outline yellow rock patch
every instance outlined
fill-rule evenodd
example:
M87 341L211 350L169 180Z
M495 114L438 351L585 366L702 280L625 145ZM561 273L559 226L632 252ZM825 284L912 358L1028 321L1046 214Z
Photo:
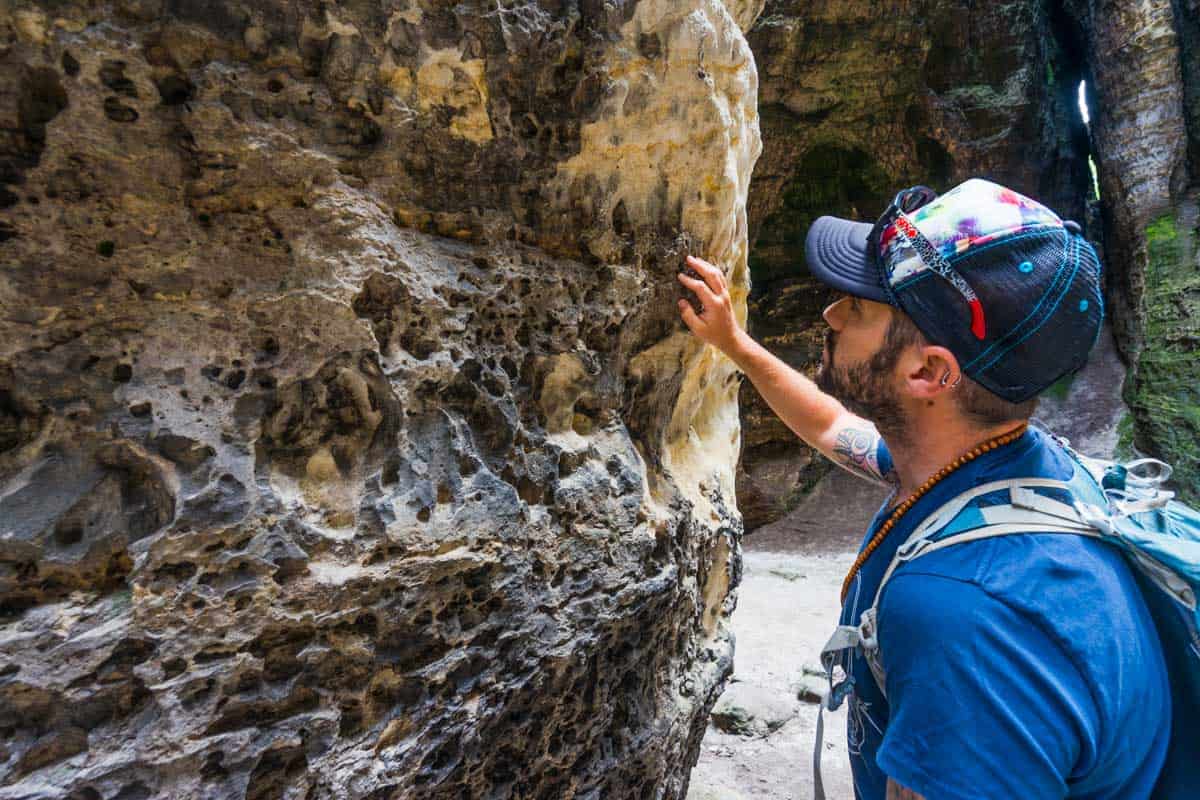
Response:
M338 477L339 473L334 459L327 448L320 448L309 457L306 466L306 475L310 480L319 482L328 481Z
M480 144L493 139L493 134L487 110L487 91L484 76L484 61L480 59L462 60L456 47L440 50L426 51L426 56L416 74L417 101L421 110L426 112L438 105L448 106L458 111L450 123L450 131L454 134Z

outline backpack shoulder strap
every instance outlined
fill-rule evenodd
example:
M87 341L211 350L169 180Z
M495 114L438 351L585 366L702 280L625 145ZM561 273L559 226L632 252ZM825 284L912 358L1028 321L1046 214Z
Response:
M1063 481L1039 478L1015 478L988 483L963 492L930 514L898 548L881 579L870 607L864 611L860 620L860 644L882 693L886 696L885 680L886 673L879 655L878 612L884 589L899 567L922 556L956 545L1006 535L1037 533L1071 534L1102 538L1078 506L1064 503L1039 493L1035 489L1057 489L1073 493L1071 484ZM1009 502L974 508L969 507L979 496L1008 490Z
M928 515L912 532L904 544L917 539L933 537L957 518L974 500L983 495L1007 489L1011 490L1014 486L1031 490L1036 488L1059 489L1070 491L1070 486L1066 482L1043 478L1018 478L994 481L966 490L945 503Z
M1058 480L1038 478L1017 478L991 482L965 491L931 513L898 548L877 589L872 607L877 607L884 588L894 572L901 564L926 554L957 544L1003 535L1025 532L1073 533L1087 535L1096 532L1076 507L1035 492L1039 488L1056 489L1072 492L1071 484ZM967 510L968 506L981 495L1008 490L1010 502Z

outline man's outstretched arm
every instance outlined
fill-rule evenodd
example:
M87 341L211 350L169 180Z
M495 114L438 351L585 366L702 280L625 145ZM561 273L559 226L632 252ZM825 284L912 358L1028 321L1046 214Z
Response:
M724 276L718 268L700 259L689 256L687 263L701 278L694 278L682 272L678 276L683 285L694 292L703 306L699 315L685 299L679 300L679 308L685 324L699 338L723 351L746 375L777 416L803 440L836 463L857 475L873 481L890 484L893 474L890 469L881 470L878 457L881 441L874 424L850 412L837 400L817 387L815 383L788 365L756 342L737 324Z

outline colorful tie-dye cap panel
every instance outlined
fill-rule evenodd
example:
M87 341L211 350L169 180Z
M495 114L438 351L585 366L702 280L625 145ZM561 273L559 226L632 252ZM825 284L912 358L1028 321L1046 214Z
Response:
M1102 264L1078 224L1066 222L1040 203L988 180L970 179L884 229L880 235L878 257L871 253L873 225L826 216L814 220L806 239L806 263L812 275L840 292L895 306L905 313L931 342L951 350L965 375L996 395L1013 403L1023 402L1084 365L1101 332L1104 315Z
M1012 190L983 179L970 179L907 216L913 224L947 260L952 262L972 249L1015 233L1062 226L1062 220L1052 211L1039 203ZM929 268L904 236L899 235L894 223L884 231L880 238L880 249L890 285L896 290L908 280Z

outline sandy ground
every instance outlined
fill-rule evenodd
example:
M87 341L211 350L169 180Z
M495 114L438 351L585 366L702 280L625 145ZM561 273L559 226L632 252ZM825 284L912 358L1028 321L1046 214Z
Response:
M818 705L797 699L804 665L817 666L819 651L837 614L837 587L854 557L852 553L823 557L763 552L746 552L743 589L734 623L737 665L734 680L728 685L714 712L717 716L743 709L752 726L764 725L747 736L724 732L711 723L702 744L701 758L692 774L688 800L748 800L755 798L798 800L812 798L812 758ZM823 773L827 792L831 798L853 798L844 734L846 722L844 709L826 716L826 742L823 758ZM779 727L769 734L764 726Z
M819 668L819 651L837 622L839 586L855 555L859 536L882 499L882 491L839 470L824 480L803 505L785 519L759 530L744 540L743 578L732 623L735 639L735 675L714 709L714 718L703 741L699 761L692 774L687 800L806 800L812 797L812 761L818 705L798 697L802 688L819 689L823 682L804 672ZM826 715L826 741L822 761L826 792L831 799L854 798L845 741L845 710ZM740 729L741 733L730 733L720 727Z

